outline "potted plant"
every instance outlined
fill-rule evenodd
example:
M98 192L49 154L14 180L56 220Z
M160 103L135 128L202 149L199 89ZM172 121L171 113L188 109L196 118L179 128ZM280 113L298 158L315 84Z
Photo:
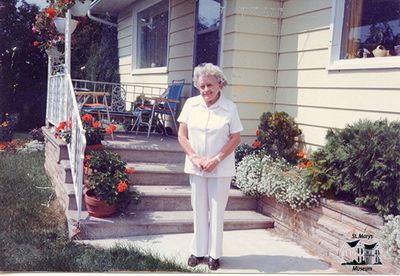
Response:
M54 22L58 32L61 33L65 33L65 27L66 23L65 20L65 16L68 10L74 5L76 1L81 1L79 0L55 0L54 3L54 8L55 8L57 12L57 16L54 18ZM70 32L73 33L76 27L77 27L78 21L73 19L71 19L70 24L71 24L70 28Z
M53 48L60 46L64 41L64 35L58 34L55 25L54 21L53 21L57 14L57 12L53 7L49 7L41 10L35 17L35 21L32 25L32 30L36 35L36 39L33 43L33 45L44 51L48 51Z
M135 191L131 191L129 188L129 174L134 174L134 168L127 168L127 163L116 153L108 151L98 151L85 158L88 168L92 171L88 178L89 182L89 186L85 193L85 201L89 214L96 217L106 217L112 215L118 210L124 210L128 206L130 202L138 203L139 199L139 194Z
M111 135L116 129L116 125L112 124L107 128L102 127L99 121L96 121L94 117L91 114L87 113L81 117L84 130L85 130L86 144L86 148L88 151L91 150L97 150L102 148L101 142L104 138L106 134Z
M116 130L116 126L112 124L107 128L102 127L99 121L97 121L91 114L87 113L81 117L84 130L85 130L86 146L87 152L94 150L98 150L102 149L101 141L104 139L106 134L111 134ZM56 129L55 137L64 140L67 144L70 143L71 135L72 123L70 118L69 122L65 121L60 122Z

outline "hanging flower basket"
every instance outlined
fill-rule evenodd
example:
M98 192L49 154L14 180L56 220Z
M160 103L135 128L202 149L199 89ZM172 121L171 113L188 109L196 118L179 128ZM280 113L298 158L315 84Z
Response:
M55 25L58 32L64 34L65 34L66 23L66 19L61 17L55 17L54 20ZM70 31L72 34L75 30L77 26L78 22L77 20L71 19L70 24Z
M87 13L90 7L91 1L92 0L86 0L82 3L81 1L77 0L76 0L74 5L72 6L70 12L71 10L72 15L77 16L86 16Z

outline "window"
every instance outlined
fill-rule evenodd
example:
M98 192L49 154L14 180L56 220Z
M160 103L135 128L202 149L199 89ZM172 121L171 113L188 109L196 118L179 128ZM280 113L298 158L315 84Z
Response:
M168 0L162 0L162 1L137 13L137 57L136 68L148 68L165 67L167 63L168 32Z
M399 67L400 45L400 0L336 0L334 9L333 32L331 55L331 65L351 69L361 68L360 69L383 67Z
M195 42L196 40L195 49L195 56L194 65L196 66L199 64L206 62L210 62L217 65L219 64L220 38L221 18L221 11L222 5L221 0L197 0L196 15L196 23Z

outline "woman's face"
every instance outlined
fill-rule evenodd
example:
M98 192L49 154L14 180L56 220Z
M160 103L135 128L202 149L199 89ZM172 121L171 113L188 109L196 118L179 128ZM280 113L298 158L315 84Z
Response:
M212 105L213 104L218 100L221 87L217 80L214 76L200 76L198 82L198 88L201 94L207 105L208 106Z

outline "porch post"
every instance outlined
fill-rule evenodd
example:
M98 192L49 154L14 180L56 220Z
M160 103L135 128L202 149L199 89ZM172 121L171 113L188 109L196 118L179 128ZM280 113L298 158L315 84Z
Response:
M71 16L70 9L68 9L65 19L66 23L65 30L65 66L66 74L67 72L70 76L71 70L71 34L70 30Z

